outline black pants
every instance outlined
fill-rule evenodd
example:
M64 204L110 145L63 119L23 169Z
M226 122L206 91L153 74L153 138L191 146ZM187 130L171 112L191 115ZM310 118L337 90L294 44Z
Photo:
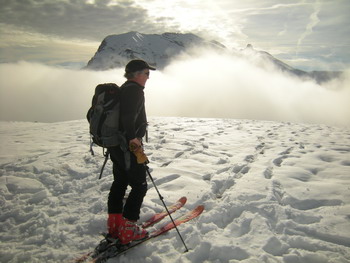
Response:
M144 164L137 164L136 157L133 153L130 153L130 169L126 171L125 159L124 152L118 147L111 147L109 150L111 159L113 163L113 171L114 181L111 187L108 199L108 213L122 213L124 217L130 220L139 220L140 209L147 191L146 170ZM128 186L129 185L131 186L131 190L124 206L123 200Z

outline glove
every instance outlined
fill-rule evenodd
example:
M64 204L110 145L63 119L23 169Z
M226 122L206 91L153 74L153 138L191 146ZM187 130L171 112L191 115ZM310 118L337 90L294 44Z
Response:
M149 163L148 159L143 150L143 147L136 144L137 143L130 142L129 146L129 150L135 155L137 159L137 163L140 164L145 164Z

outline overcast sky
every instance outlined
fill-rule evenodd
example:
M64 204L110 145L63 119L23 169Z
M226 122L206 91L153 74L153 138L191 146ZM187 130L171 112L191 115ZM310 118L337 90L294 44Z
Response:
M350 67L350 0L344 0L243 0L113 0L0 0L0 62L16 62L22 60L53 65L72 63L86 63L93 56L104 37L108 35L136 31L142 33L191 32L210 39L216 39L230 48L243 48L250 42L256 49L266 51L294 67L306 70L343 70Z

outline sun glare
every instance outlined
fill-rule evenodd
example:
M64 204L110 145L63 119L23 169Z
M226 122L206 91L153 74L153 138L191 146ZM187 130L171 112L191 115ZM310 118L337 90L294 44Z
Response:
M155 20L165 24L165 27L171 30L175 27L177 31L185 33L189 32L221 41L225 44L229 43L233 36L238 36L245 38L241 31L238 21L235 16L229 16L217 2L212 0L200 1L201 0L187 1L180 0L174 1L167 1L165 5L163 1L154 1L152 2L140 0L137 3L144 8L147 9L148 15Z

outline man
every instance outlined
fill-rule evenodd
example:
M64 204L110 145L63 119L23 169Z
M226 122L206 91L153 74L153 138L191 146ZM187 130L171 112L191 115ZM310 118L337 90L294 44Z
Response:
M145 109L144 87L149 78L150 70L155 70L155 68L150 66L143 60L132 60L125 67L125 76L127 80L121 87L120 123L121 129L125 133L126 139L129 145L129 149L123 149L119 146L109 148L110 156L113 163L113 169L114 181L111 187L108 199L108 218L107 225L109 234L113 237L118 238L122 244L126 244L132 241L143 239L148 235L147 231L136 225L136 221L139 219L140 209L147 191L146 172L144 163L147 159L143 152L141 138L145 135L147 126L147 119ZM123 201L128 184L132 187L124 205Z

